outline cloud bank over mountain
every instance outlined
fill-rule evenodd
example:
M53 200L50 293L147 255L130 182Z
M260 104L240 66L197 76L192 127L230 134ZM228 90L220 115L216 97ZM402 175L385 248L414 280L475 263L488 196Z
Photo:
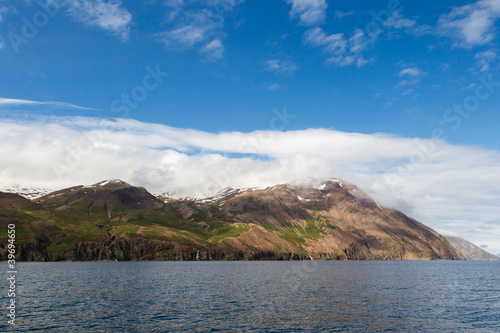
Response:
M431 139L406 138L382 133L370 134L347 133L329 129L311 129L292 131L280 131L280 125L290 115L281 110L272 121L274 129L254 131L249 133L235 132L212 133L126 119L107 119L76 117L41 117L22 120L1 120L0 125L1 155L5 157L0 160L0 185L22 185L57 189L78 184L91 184L103 179L118 178L133 184L143 186L154 192L168 191L180 196L202 196L212 194L227 186L244 187L256 187L303 181L312 181L338 177L355 184L373 196L378 203L399 209L440 230L450 230L458 233L493 253L500 253L497 243L500 233L499 217L500 183L498 172L500 165L500 152L477 147L453 145L437 138Z

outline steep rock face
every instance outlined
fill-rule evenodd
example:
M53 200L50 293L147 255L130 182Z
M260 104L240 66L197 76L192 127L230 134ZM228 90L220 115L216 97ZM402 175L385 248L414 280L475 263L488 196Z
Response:
M145 239L128 239L122 238L110 237L96 241L80 241L71 249L66 251L57 253L49 252L47 248L50 241L49 239L44 240L39 238L21 243L18 249L19 256L17 261L88 261L109 260L126 261L130 260L134 261L141 260L195 260L197 251L190 247L183 246L173 242ZM0 247L4 246L3 242L0 242Z
M449 236L445 236L449 243L462 254L465 259L470 260L500 260L500 258L483 250L475 245L460 237Z
M158 200L143 188L134 187L121 181L107 181L89 186L78 186L55 192L31 202L23 198L0 196L0 223L16 222L21 260L38 261L61 260L195 260L197 256L201 260L257 260L266 259L281 260L314 258L318 259L351 260L464 259L444 238L433 230L397 211L380 207L369 197L354 186L337 180L331 180L316 186L279 185L263 189L227 189L215 196L206 199ZM6 244L0 241L0 258L6 258Z

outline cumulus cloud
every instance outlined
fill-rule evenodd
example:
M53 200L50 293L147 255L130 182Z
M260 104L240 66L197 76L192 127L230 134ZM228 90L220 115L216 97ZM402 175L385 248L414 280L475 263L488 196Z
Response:
M496 36L495 22L500 18L500 0L481 0L474 3L458 7L453 8L450 13L442 15L438 21L438 31L443 35L453 38L456 42L456 46L467 47L472 47L480 45L484 45L492 41Z
M201 196L213 193L227 186L266 186L311 178L322 179L338 177L357 185L370 194L382 205L398 208L433 227L457 232L479 245L488 245L490 251L500 253L497 240L500 235L499 215L500 181L497 174L500 167L500 152L473 146L457 146L439 140L402 138L386 134L370 134L348 133L327 129L312 129L288 132L265 130L247 133L235 132L211 133L189 129L183 129L125 119L108 120L91 118L41 118L36 121L0 121L0 155L0 183L43 187L55 189L76 184L88 184L109 178L120 178L133 184L144 186L154 192L169 191L181 196L194 195Z
M290 17L295 18L299 18L299 22L304 25L309 26L316 25L324 22L326 16L325 12L328 6L325 0L287 0L287 3L292 5L290 12Z
M91 26L95 26L119 36L123 39L128 39L130 27L132 20L132 15L126 9L122 8L120 1L114 0L109 1L99 0L68 0L61 3L67 6L69 14L84 24Z

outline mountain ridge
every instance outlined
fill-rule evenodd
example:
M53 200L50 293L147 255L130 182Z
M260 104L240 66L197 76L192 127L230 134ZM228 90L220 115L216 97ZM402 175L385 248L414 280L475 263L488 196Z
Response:
M465 259L470 260L500 260L500 258L484 250L463 238L461 237L453 236L449 235L444 236L451 245L461 253Z
M304 258L345 260L457 259L464 258L444 237L428 227L396 210L381 207L357 187L337 179L332 179L315 186L281 184L264 188L226 189L211 197L202 199L180 199L156 197L143 188L133 186L119 180L104 181L88 186L80 185L53 192L34 200L29 208L7 208L0 199L0 223L12 222L18 224L22 260L194 260L198 256L203 260L251 260L266 259L283 260ZM0 243L0 256L4 256L3 248L5 244Z

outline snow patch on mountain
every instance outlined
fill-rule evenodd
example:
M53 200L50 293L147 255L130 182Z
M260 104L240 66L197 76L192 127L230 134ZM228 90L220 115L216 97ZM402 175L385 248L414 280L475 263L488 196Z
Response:
M101 187L105 186L109 184L116 184L125 185L129 185L129 184L119 179L111 179L109 180L101 181L101 182L91 185L91 187Z
M0 186L0 192L12 193L17 194L27 199L32 200L39 198L53 192L53 190L38 188L23 187L15 185L10 185L12 186Z

